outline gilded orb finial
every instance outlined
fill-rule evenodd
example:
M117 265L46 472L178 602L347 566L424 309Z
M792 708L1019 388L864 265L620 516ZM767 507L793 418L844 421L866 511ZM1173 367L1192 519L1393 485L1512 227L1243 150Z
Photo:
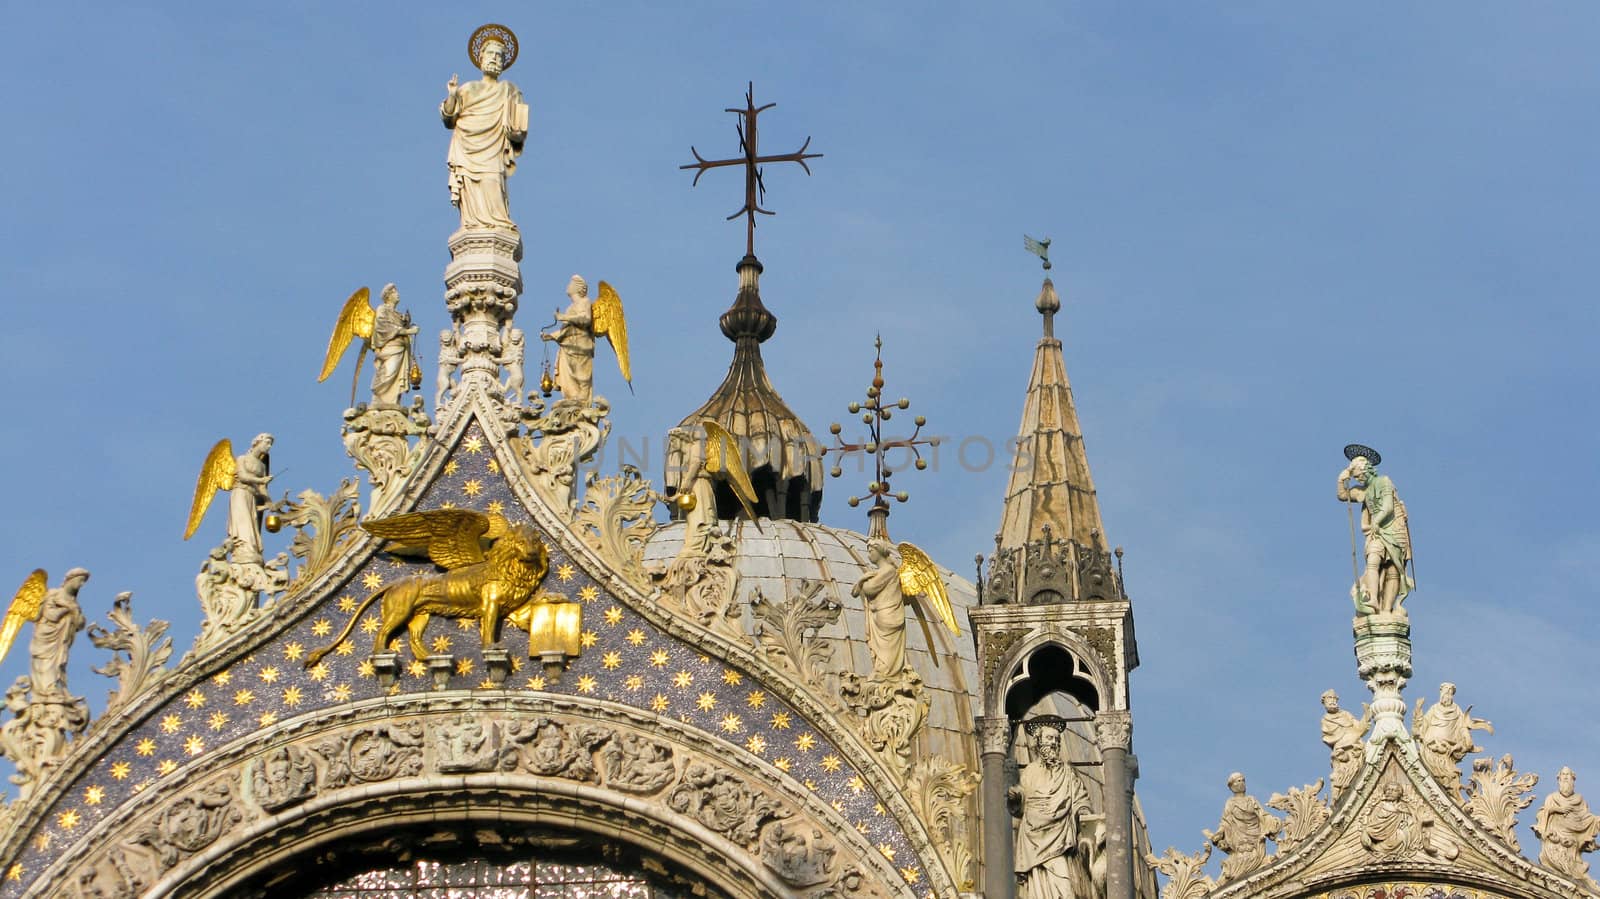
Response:
M892 419L895 410L907 410L912 402L903 396L896 401L885 401L881 334L875 338L874 375L863 401L852 401L846 407L850 414L859 415L868 432L866 438L860 442L846 442L842 436L842 425L834 422L829 429L837 445L825 449L823 453L835 453L839 462L846 456L858 453L873 459L873 480L868 483L866 496L850 496L846 503L854 509L866 498L873 500L869 511L869 536L887 539L886 520L890 511L889 497L900 503L908 502L910 493L892 490L890 480L897 468L885 459L891 450L907 450L916 470L925 470L928 464L919 451L922 446L937 447L940 438L920 436L927 419L920 415L913 419L914 429L907 438L885 437L883 431L884 423ZM829 471L830 476L837 478L843 475L842 466L836 463Z

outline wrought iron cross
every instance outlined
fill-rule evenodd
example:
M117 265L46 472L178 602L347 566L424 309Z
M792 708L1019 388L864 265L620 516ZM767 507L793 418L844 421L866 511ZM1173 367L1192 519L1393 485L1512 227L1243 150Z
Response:
M747 85L746 108L725 108L740 117L736 126L740 141L741 157L722 160L706 160L691 146L696 163L683 165L679 169L695 169L694 185L708 169L733 165L745 165L745 201L743 207L728 217L730 221L743 214L747 219L747 255L753 256L753 240L756 213L771 215L776 213L760 207L765 191L761 166L766 163L793 162L800 164L809 176L810 170L806 163L806 159L819 158L823 154L806 152L810 141L809 135L800 149L790 154L759 156L757 119L760 113L777 105L772 102L756 108L753 103L753 81Z

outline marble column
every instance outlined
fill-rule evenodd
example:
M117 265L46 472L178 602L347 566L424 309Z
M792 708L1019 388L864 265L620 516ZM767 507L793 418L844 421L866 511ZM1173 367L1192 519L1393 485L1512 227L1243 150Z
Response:
M1107 899L1133 899L1135 883L1132 846L1132 785L1130 776L1129 755L1131 744L1131 714L1126 711L1109 710L1098 713L1095 718L1095 727L1103 762L1104 786L1104 809L1106 818L1107 838Z
M985 899L1011 899L1015 895L1016 877L1014 868L1012 819L1007 800L1006 762L1010 747L1010 725L1007 716L979 716L976 721L980 741L983 854L984 872L983 886Z

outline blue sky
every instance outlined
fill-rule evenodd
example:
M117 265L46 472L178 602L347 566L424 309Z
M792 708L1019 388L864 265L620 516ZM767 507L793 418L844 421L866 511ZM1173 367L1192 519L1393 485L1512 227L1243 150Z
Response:
M1596 271L1599 6L1581 3L1118 3L758 5L728 4L75 4L8 4L0 57L11 103L0 139L0 367L13 399L0 456L11 511L0 517L0 578L87 566L86 609L100 618L118 590L133 590L137 615L171 619L181 655L199 626L192 579L211 537L179 541L198 463L215 439L275 432L275 489L331 488L352 471L338 439L348 368L324 385L313 380L339 303L357 286L394 282L426 335L447 324L441 280L455 214L447 201L437 104L476 24L503 20L523 38L511 73L532 106L533 130L510 191L526 243L522 327L544 324L572 271L616 284L628 307L637 393L598 364L617 430L658 466L661 435L716 387L732 352L714 322L733 297L743 238L737 175L715 171L690 190L689 145L722 157L735 151L730 107L755 80L765 146L782 153L813 135L814 176L773 168L758 243L765 299L781 322L765 353L774 384L820 435L870 378L872 333L883 331L889 393L909 395L937 433L1002 441L1014 434L1038 325L1036 261L1020 249L1022 232L1053 237L1062 335L1109 536L1124 547L1144 666L1132 676L1140 793L1156 845L1197 849L1239 769L1259 797L1325 775L1317 694L1333 686L1354 706L1365 696L1351 659L1347 522L1331 492L1345 442L1376 445L1412 512L1421 586L1412 599L1417 697L1449 678L1497 731L1479 742L1542 775L1541 796L1565 763L1600 801L1600 721L1592 679L1600 636L1595 422ZM991 546L1006 472L948 465L899 480L915 498L895 512L894 529L961 572ZM824 521L863 528L846 483L828 484ZM99 702L103 686L81 637L73 685Z

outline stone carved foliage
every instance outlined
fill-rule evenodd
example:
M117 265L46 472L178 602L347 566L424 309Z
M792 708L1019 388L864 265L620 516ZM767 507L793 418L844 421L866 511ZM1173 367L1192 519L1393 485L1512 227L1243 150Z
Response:
M1362 846L1378 861L1390 861L1429 856L1445 860L1455 859L1460 850L1440 828L1426 804L1398 780L1390 779L1379 785L1378 799L1370 803L1357 822Z
M912 668L906 667L896 676L880 679L863 679L852 673L841 674L840 692L846 704L856 715L854 721L864 739L897 780L903 783L911 770L913 740L926 719L930 706L921 678Z
M1278 840L1279 852L1289 852L1302 843L1327 821L1331 814L1330 806L1320 795L1325 780L1319 779L1316 783L1297 788L1289 788L1284 794L1275 793L1269 798L1267 806L1286 813L1284 829Z
M790 813L771 797L752 788L738 775L701 760L688 762L678 785L667 797L667 805L675 811L691 816L709 829L747 848L753 846L763 824L770 820L787 817Z
M224 780L217 781L182 794L168 803L129 838L119 842L81 868L68 885L80 899L133 899L157 881L169 869L215 843L226 831L243 821L245 815L235 804L233 787Z
M334 493L327 497L308 489L301 492L295 501L286 506L284 522L297 530L290 545L290 553L300 561L291 584L298 584L321 573L352 538L359 534L360 507L357 492L357 482L353 479L344 479Z
M88 626L89 639L97 648L112 650L112 659L104 666L91 669L117 680L117 689L111 692L106 712L108 716L157 681L166 670L164 666L172 652L172 639L165 636L169 622L153 620L145 627L138 626L131 613L131 593L123 592L115 598L112 611L108 615L115 629L107 630L94 623Z
M803 683L818 688L824 687L824 671L832 660L834 645L820 636L821 629L838 621L843 607L822 595L823 584L819 581L800 581L800 589L778 604L766 599L758 587L751 591L750 603L755 622L755 639L768 661L793 671Z
M601 478L590 477L586 485L583 504L576 512L574 528L584 543L603 557L630 583L642 589L648 589L649 579L643 564L644 547L658 527L652 515L655 501L650 482L643 480L637 467L624 464L620 474Z
M744 636L735 599L739 579L735 561L737 547L734 538L714 526L706 532L704 546L686 547L666 567L650 572L651 579L659 586L662 607L718 633L737 639Z
M195 579L196 591L204 616L200 633L183 662L197 658L253 622L261 612L260 600L263 593L274 594L283 591L289 585L288 554L280 553L275 559L258 562L232 560L237 539L231 536L210 552Z
M942 757L935 756L920 760L913 768L906 781L906 795L911 799L918 818L923 821L932 835L937 849L961 890L970 889L974 882L972 842L968 829L968 797L980 782L977 774Z
M412 720L386 724L372 725L318 742L313 748L325 761L327 787L342 787L419 774L423 768L423 726L420 721Z
M298 803L314 795L317 789L317 772L313 754L304 748L290 745L276 748L253 760L247 768L248 793L251 799L264 810L271 813Z
M506 737L512 748L506 764L544 776L555 776L594 783L598 779L593 757L593 749L610 736L610 731L589 725L567 725L548 718L536 718L506 724Z
M372 488L370 507L374 512L386 509L421 456L422 444L412 445L410 438L425 433L431 424L423 407L423 399L419 394L409 409L360 405L346 411L342 430L345 448L358 467L367 471ZM300 496L300 503L306 503L308 494L320 501L321 496L305 491Z
M1466 809L1475 820L1496 835L1514 851L1521 852L1516 832L1516 820L1519 812L1533 803L1532 791L1539 781L1538 775L1530 773L1519 774L1515 771L1513 756L1505 753L1497 763L1486 757L1473 759Z
M69 750L71 740L86 731L90 718L87 704L83 698L70 696L63 691L42 696L33 690L31 677L23 675L5 693L5 704L15 717L0 725L0 755L12 761L17 769L9 779L19 787L17 802L23 802L54 771Z
M534 485L540 496L557 509L570 516L574 508L574 491L579 467L592 460L609 433L611 425L605 417L610 408L604 399L598 399L592 404L570 400L557 401L546 411L542 400L534 398L528 408L519 408L518 413L530 436L514 438L512 444L527 464ZM541 437L537 441L532 437L536 433Z
M1146 861L1158 872L1167 878L1167 883L1161 888L1160 899L1203 899L1216 885L1203 869L1211 854L1211 847L1208 843L1199 854L1189 855L1181 854L1173 847L1169 847L1163 855L1146 854Z

